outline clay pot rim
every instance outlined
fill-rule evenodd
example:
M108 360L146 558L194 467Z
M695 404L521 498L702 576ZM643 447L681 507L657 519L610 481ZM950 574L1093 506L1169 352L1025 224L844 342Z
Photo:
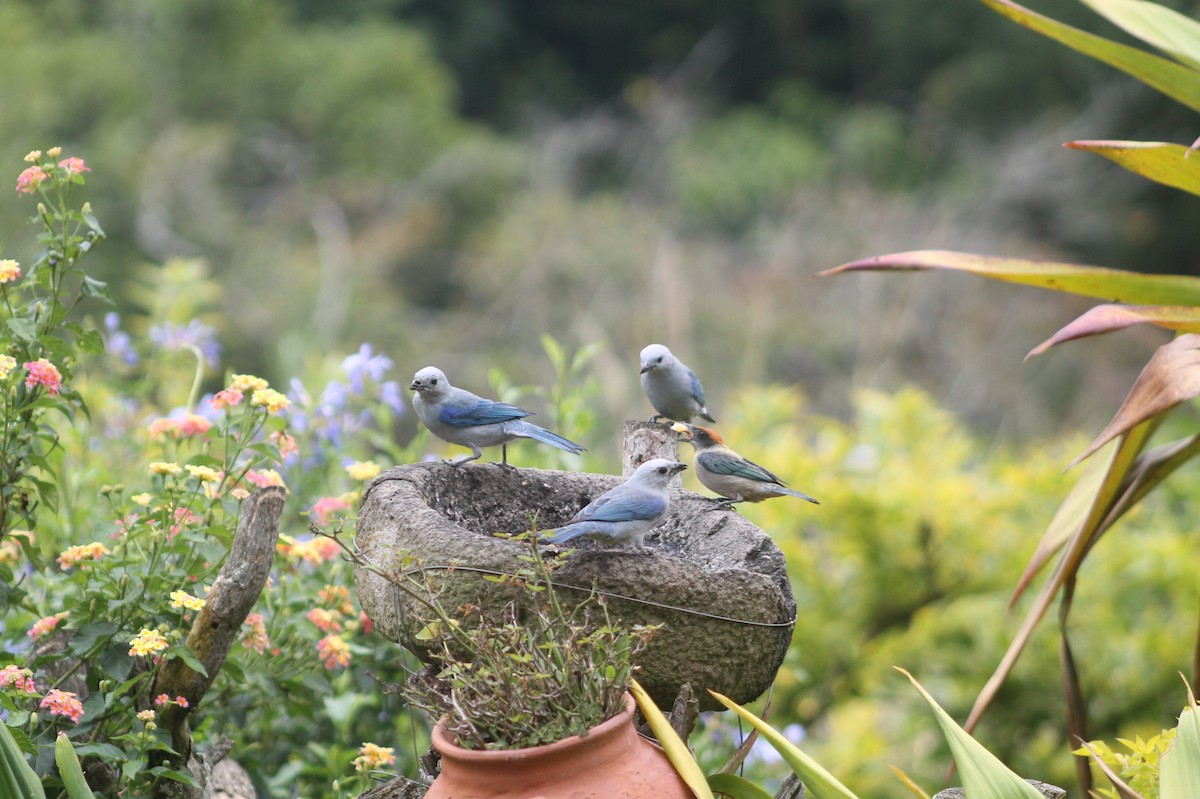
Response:
M623 709L611 718L588 730L587 735L576 735L550 743L515 749L491 749L477 750L460 747L451 738L445 727L445 718L439 719L431 733L433 746L443 758L460 761L467 764L479 764L517 758L527 762L532 759L551 758L557 756L563 751L579 746L581 742L594 740L601 741L619 736L627 728L634 736L638 735L633 727L633 719L636 703L631 693L627 690L624 694L625 705Z

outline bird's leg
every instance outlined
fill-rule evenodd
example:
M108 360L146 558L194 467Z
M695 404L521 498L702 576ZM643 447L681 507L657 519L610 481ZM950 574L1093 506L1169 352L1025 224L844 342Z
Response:
M448 459L444 461L452 466L457 467L469 462L479 459L482 455L482 452L480 448L476 446L471 446L473 453L470 457L468 457L456 460Z
M656 413L649 418L648 423L660 423L659 419L660 420L666 418L661 414Z
M501 445L502 447L502 461L498 463L494 463L495 466L505 469L511 469L515 470L515 467L507 463L507 443Z
M711 498L712 503L709 508L705 508L702 512L708 512L722 509L735 510L732 506L745 500L720 497L718 498Z

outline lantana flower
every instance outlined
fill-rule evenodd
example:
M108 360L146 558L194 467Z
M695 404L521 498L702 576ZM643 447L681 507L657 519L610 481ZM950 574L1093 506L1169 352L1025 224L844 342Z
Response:
M385 765L391 765L395 764L394 747L382 747L370 742L364 742L359 751L359 756L354 759L353 763L357 771L362 772L369 771Z
M6 355L0 355L0 379L6 378L16 366L16 360L13 356Z
M0 260L0 284L6 284L14 281L20 278L22 274L20 266L16 260L8 259Z
M36 693L36 687L32 671L27 668L20 668L13 664L9 664L0 669L0 688L7 687L26 693Z
M168 643L164 636L156 629L144 628L130 640L131 647L128 655L142 657L155 654L167 648Z
M16 190L18 194L30 194L36 191L40 186L49 176L41 166L34 165L21 172L17 179Z
M87 565L87 561L95 561L106 555L111 554L110 550L103 544L99 542L93 542L89 544L71 546L57 557L57 561L61 568L65 569L80 565Z
M48 395L53 396L58 394L61 388L62 376L58 368L43 357L37 361L27 362L22 365L28 372L25 382L26 389L31 390L39 385L44 386Z
M324 665L327 670L331 670L348 667L350 662L350 651L348 643L338 635L330 634L321 639L317 645L318 656L324 661Z
M253 391L251 398L251 405L265 407L269 413L276 414L289 407L290 402L285 395L271 388L261 388Z
M199 465L186 465L185 468L191 476L203 483L207 483L219 481L221 477L221 473L215 469L207 466Z
M372 479L377 476L381 471L381 466L372 461L368 461L362 462L356 461L346 465L345 469L351 479L363 481Z
M148 467L151 473L161 476L173 476L177 475L182 471L180 466L173 462L160 462L152 462Z
M198 611L204 608L206 603L204 599L194 596L182 590L177 590L170 593L170 606L175 609L180 609L184 608L194 611Z
M342 628L340 617L340 613L323 608L311 608L306 615L307 619L315 624L321 632L332 633L340 632Z
M77 157L69 157L60 161L57 165L61 168L70 176L80 174L83 172L91 171L91 169L85 165L84 159Z
M253 650L261 656L269 645L269 640L262 614L252 613L246 617L245 624L251 628L243 637L241 642L243 647Z
M32 639L37 639L55 630L60 621L66 618L68 614L67 610L53 615L43 617L39 619L33 624L28 632L28 636Z
M233 374L228 388L230 390L237 391L242 393L251 392L268 388L269 384L266 380L252 375L242 374Z
M244 398L243 392L232 388L228 388L220 391L215 394L210 401L211 406L216 410L231 409L241 403Z
M52 688L41 701L39 705L41 709L48 710L51 715L58 715L69 719L76 724L82 717L84 713L83 706L75 693Z

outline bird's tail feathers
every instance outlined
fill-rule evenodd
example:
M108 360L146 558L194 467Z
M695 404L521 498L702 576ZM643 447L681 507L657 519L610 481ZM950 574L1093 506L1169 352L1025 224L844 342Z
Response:
M821 504L818 500L802 492L785 487L781 487L776 489L782 493L802 499L815 504Z
M546 543L556 544L560 544L568 542L584 534L587 530L576 526L574 527L565 527L556 529L552 535L548 535L542 536L541 540Z
M586 451L584 447L557 434L528 422L518 421L509 425L509 431L514 434L530 438L574 454L579 454Z

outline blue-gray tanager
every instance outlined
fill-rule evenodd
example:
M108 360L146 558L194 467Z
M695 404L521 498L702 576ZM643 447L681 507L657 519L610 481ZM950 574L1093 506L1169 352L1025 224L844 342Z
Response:
M457 466L481 458L481 447L502 446L502 465L507 465L506 444L520 438L531 438L574 454L586 451L583 447L552 432L522 419L531 413L516 406L482 398L466 390L453 387L439 369L429 366L415 373L410 389L414 391L413 404L419 418L435 436L445 441L470 448L473 456L447 462Z
M702 484L720 496L712 510L742 502L758 502L766 499L785 495L792 496L817 504L818 500L806 494L786 487L781 479L763 467L745 458L726 446L719 434L708 428L676 422L671 429L680 434L682 439L690 441L696 452L695 464L697 477Z
M661 418L689 423L696 415L710 422L716 422L706 408L703 387L693 371L675 357L666 346L651 343L640 352L640 383L656 413L649 421L654 422Z
M582 509L570 520L545 539L549 543L561 544L582 536L603 542L617 544L632 543L637 551L645 550L643 541L646 534L665 519L669 508L669 482L674 475L686 468L685 464L666 459L659 458L647 461L637 468L628 480L599 496Z

